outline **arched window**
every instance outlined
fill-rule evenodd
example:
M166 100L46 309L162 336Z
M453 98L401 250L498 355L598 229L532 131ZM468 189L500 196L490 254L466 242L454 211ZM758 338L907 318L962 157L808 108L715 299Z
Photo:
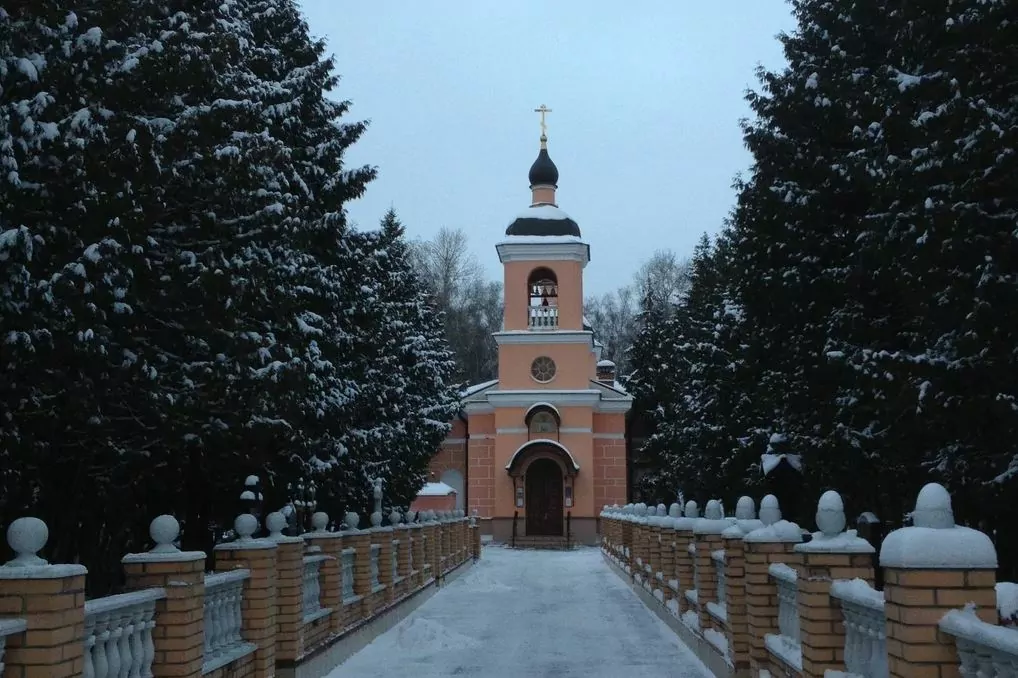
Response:
M558 292L557 277L553 271L545 267L540 267L531 272L528 278L529 312L529 327L534 328L554 328L558 326Z
M528 430L528 439L553 439L557 440L559 431L560 423L559 415L552 406L540 404L531 408L526 415L526 423Z

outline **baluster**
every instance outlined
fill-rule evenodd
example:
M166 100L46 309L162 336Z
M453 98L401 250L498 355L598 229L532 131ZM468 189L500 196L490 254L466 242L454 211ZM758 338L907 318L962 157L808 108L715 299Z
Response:
M204 603L203 616L204 621L203 626L203 630L204 656L206 660L212 656L212 644L214 632L212 617L212 610L214 598L214 589L206 589L206 595Z
M95 630L95 616L86 617L85 628L85 642L84 653L83 678L95 678L94 655L96 641ZM3 672L2 656L3 654L3 639L0 637L0 676Z
M110 613L104 616L108 619L109 627L109 632L107 644L107 659L109 667L107 674L109 678L119 678L122 661L120 646L120 640L122 636L123 630L118 617L115 613Z
M960 637L956 639L956 646L960 661L960 667L959 672L965 678L977 678L978 670L978 666L974 650L974 644Z
M235 592L235 604L233 607L233 623L235 631L233 639L233 642L238 644L243 641L242 632L243 619L242 615L243 595L243 582L238 582Z
M144 655L141 674L142 678L153 678L152 665L154 661L155 653L152 630L156 623L154 619L155 613L155 603L150 603L144 607L142 618L144 622L143 643Z
M129 678L141 678L144 661L144 649L142 643L142 635L145 627L144 614L144 609L148 603L132 608L130 621L131 625L130 642L132 661L129 673Z
M217 618L218 614L218 603L220 595L220 589L216 588L212 592L207 602L208 608L208 653L206 658L211 657L216 655L219 649L219 623Z
M107 652L107 643L110 637L109 624L109 614L100 614L96 615L95 626L96 628L94 650L94 666L96 678L111 678L109 659Z
M225 602L224 595L225 592L224 587L219 587L216 592L215 601L213 612L213 620L215 631L213 642L214 653L218 654L223 651L225 644L225 639L224 606Z
M119 674L119 678L131 678L130 675L134 662L131 644L131 635L133 632L133 623L132 625L133 611L129 608L120 611L117 617L117 623L121 630L118 642L118 648L121 660L121 664Z
M975 652L978 665L978 669L977 674L978 678L995 678L994 663L988 647L980 645L975 647Z

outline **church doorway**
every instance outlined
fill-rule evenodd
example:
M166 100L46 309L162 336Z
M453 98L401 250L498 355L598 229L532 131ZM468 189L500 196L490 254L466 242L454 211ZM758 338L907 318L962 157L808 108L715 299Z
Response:
M525 477L526 509L526 535L531 536L563 536L563 473L558 463L548 458L534 459L527 468Z

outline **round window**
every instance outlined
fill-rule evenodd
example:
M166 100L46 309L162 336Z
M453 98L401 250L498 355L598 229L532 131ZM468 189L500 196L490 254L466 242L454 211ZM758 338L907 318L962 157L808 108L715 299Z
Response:
M541 383L545 383L549 382L555 377L556 371L556 366L554 361L550 358L542 355L534 360L531 367L531 375L533 379Z

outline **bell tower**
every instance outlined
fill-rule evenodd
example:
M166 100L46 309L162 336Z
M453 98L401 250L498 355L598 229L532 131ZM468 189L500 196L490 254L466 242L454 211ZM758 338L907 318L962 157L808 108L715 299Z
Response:
M594 378L595 364L591 332L583 325L583 271L589 260L589 247L582 239L579 227L557 204L556 194L560 172L549 156L545 117L551 110L543 105L536 110L542 116L539 154L528 172L532 203L512 221L505 232L505 239L496 246L504 271L504 289L505 301L503 331L494 334L499 347L499 376L501 388L526 389L535 388L568 389L588 388L589 380ZM537 358L543 358L544 370L536 366Z

